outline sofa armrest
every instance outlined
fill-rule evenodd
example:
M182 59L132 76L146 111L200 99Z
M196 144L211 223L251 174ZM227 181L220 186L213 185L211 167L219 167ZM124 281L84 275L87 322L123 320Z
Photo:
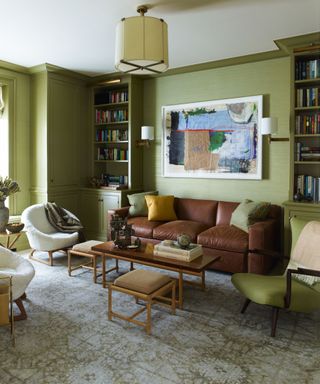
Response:
M274 255L269 254L268 256L267 252L262 253L254 250L275 251L279 251L280 247L279 240L279 225L276 219L269 220L258 222L249 227L249 242L248 265L248 272L263 274L267 273L274 263Z
M129 214L129 206L125 207L124 207L113 209L109 209L107 212L107 240L110 241L111 239L111 228L110 224L112 217L112 215L118 214L120 217L124 218L128 216Z

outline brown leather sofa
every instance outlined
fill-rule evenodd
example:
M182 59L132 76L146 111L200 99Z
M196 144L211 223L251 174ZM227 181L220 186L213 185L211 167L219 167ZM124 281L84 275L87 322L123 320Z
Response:
M203 200L184 198L175 198L174 207L178 220L168 222L148 221L148 217L128 217L128 223L133 225L136 237L154 243L167 239L176 239L179 234L184 233L188 234L194 242L202 245L204 252L213 255L219 255L220 259L212 265L212 269L233 273L238 272L251 272L263 274L267 273L273 265L272 258L248 251L256 249L265 249L279 252L281 244L282 211L280 206L272 205L267 219L251 225L248 233L230 224L232 213L239 204L238 202L229 202L209 200ZM128 216L129 206L108 211L108 220L111 221L111 215L116 213L123 217ZM107 236L110 240L110 232Z

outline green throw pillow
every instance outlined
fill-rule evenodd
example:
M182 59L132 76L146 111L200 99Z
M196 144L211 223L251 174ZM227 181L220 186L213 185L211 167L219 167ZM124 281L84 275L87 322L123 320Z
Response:
M232 214L230 224L235 226L241 229L246 232L250 231L249 230L249 226L253 224L258 221L263 220L268 216L270 210L271 204L267 202L254 202L250 200L246 199L236 208Z
M145 200L145 196L148 195L158 195L158 191L147 191L149 192L135 193L137 194L127 195L130 206L129 211L129 215L132 216L147 216L148 214L148 208Z

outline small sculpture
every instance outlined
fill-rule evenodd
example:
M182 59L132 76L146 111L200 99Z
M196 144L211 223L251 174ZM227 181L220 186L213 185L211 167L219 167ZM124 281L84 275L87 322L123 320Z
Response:
M111 238L114 242L115 245L120 248L125 248L130 245L131 245L131 236L134 235L134 231L132 228L132 224L127 224L127 218L123 218L117 214L113 215L110 222L111 230Z
M185 234L180 234L177 238L178 245L183 249L188 249L191 242L191 239L189 235Z

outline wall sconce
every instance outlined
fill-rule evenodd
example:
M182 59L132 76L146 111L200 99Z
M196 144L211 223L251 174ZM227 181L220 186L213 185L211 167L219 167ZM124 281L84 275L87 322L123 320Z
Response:
M154 139L154 127L152 126L142 126L141 129L141 140L137 140L136 144L137 146L141 146L150 147L151 141L155 140Z
M268 137L268 142L271 143L271 141L289 141L289 138L274 138L270 135L276 134L278 130L278 119L275 117L268 117L266 118L262 118L261 134L263 135L267 135Z

